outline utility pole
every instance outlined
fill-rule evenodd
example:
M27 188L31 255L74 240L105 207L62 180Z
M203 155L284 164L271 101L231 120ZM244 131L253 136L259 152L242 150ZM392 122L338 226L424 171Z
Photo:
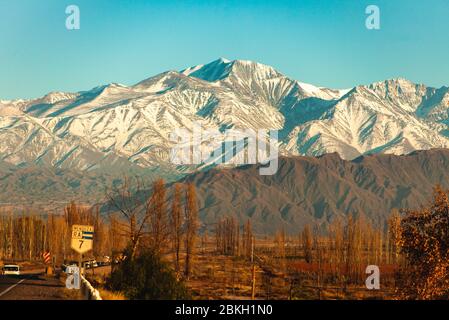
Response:
M79 253L79 262L78 260L79 264L79 273L80 275L84 274L82 272L83 268L82 263L82 253Z
M255 275L255 271L254 254L254 245L255 239L253 236L251 246L251 254L252 272L252 290L251 299L254 300L255 298L255 284L256 280Z

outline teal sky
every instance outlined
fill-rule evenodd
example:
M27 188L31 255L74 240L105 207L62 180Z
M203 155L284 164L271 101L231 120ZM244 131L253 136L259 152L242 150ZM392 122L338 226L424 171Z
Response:
M89 89L98 85L114 82L130 85L166 70L179 70L192 65L207 63L218 58L253 60L270 65L291 78L321 86L344 88L395 77L404 77L413 81L433 86L449 85L449 0L333 0L214 1L88 0L0 0L0 99L29 98L41 96L51 91L77 91ZM81 30L69 31L65 28L65 7L71 4L79 5L81 13ZM370 4L378 5L381 11L381 31L365 29L365 7Z

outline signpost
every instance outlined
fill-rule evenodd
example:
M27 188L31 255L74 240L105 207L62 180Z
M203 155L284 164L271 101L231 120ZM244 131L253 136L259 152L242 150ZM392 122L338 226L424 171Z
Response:
M72 236L71 245L72 249L81 254L85 253L92 250L93 245L93 241L94 227L86 225L72 225Z
M54 267L54 262L52 267L49 265L51 260L51 253L49 251L45 251L42 255L44 262L47 265L45 269L46 269L46 274L48 275L52 275L53 273Z
M71 248L80 254L79 262L80 273L82 269L82 254L83 254L93 249L93 244L94 226L84 225L72 225L72 231Z
M50 262L51 256L50 252L46 251L43 254L44 263L48 264Z

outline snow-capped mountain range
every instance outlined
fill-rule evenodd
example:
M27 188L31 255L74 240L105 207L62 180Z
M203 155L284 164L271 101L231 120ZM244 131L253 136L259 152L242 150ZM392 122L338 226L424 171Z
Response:
M449 87L432 88L403 79L393 79L343 90L337 90L315 86L290 79L269 66L249 61L219 59L208 64L192 67L179 72L169 71L144 80L130 87L114 83L75 93L52 92L39 99L27 100L0 101L0 157L3 162L22 167L38 165L57 167L63 169L90 170L103 167L112 168L142 167L181 170L170 164L169 154L173 144L168 135L178 128L192 129L194 123L200 123L204 128L269 129L279 129L279 152L284 155L305 155L316 156L337 151L343 159L353 159L361 155L373 153L407 154L414 150L449 147Z

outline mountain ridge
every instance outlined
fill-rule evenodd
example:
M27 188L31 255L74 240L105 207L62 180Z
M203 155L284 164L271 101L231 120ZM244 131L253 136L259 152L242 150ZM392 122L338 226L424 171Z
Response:
M365 154L378 153L406 154L416 150L449 147L449 87L434 88L399 78L386 80L342 90L319 87L288 78L272 67L246 60L229 60L221 58L207 64L195 66L179 71L167 71L129 86L113 83L74 93L51 92L39 99L6 101L0 101L0 139L6 142L0 149L0 159L14 165L26 166L41 165L68 169L83 170L100 166L109 167L104 159L111 159L115 162L125 162L145 168L159 168L182 172L193 172L197 167L181 168L169 162L169 153L174 144L169 138L169 134L178 128L192 129L195 122L207 129L270 129L279 130L280 155L297 155L316 156L337 151L343 159L353 159Z
M195 184L199 200L200 216L205 226L213 226L215 222L224 217L233 217L243 225L249 218L256 232L260 234L273 234L283 229L290 235L297 235L306 224L317 227L323 232L329 231L329 226L337 219L345 220L349 216L358 217L362 215L373 225L380 228L385 228L388 217L393 209L417 209L431 201L433 190L436 184L449 189L449 149L433 149L431 150L415 151L407 155L378 154L359 157L353 160L344 160L335 152L316 157L306 157L300 156L279 158L279 171L274 176L261 176L257 174L260 165L249 165L236 168L210 170L191 174L183 180Z

